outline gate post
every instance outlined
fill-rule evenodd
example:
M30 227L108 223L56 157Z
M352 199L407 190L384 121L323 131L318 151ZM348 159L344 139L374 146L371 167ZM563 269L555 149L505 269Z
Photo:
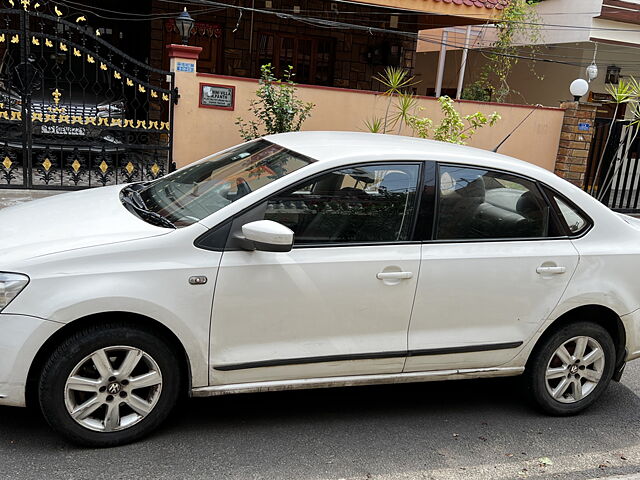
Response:
M175 85L179 96L173 112L173 158L177 169L195 160L190 153L191 134L195 128L207 128L204 126L193 123L193 115L199 106L199 89L196 74L197 59L203 49L199 47L171 44L166 46L170 62L170 71L175 73Z
M560 106L565 111L555 169L556 174L584 190L585 186L588 159L594 132L594 126L597 108L601 105L596 103L576 102L562 102Z

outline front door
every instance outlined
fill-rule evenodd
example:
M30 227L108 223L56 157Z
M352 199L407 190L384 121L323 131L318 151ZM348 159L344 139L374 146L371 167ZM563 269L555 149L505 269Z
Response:
M402 371L407 349L407 333L420 263L420 243L411 241L416 210L416 189L420 176L420 163L362 165L325 173L274 196L234 220L220 266L214 298L211 335L211 384L223 384L267 380L278 380L379 373L397 373ZM234 234L244 223L259 219L273 220L285 225L295 232L294 248L289 252L245 251L234 247Z
M536 332L558 303L577 265L578 253L552 214L546 199L535 183L524 178L490 170L452 165L440 167L437 218L433 240L425 243L422 250L421 269L409 334L409 357L404 371L491 367L501 365L515 356L521 346Z

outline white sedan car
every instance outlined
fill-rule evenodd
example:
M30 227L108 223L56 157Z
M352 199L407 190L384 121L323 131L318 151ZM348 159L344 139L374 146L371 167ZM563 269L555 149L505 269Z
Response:
M181 395L205 396L270 390L525 375L532 399L546 412L556 415L575 414L596 401L612 378L619 380L626 361L640 357L640 221L613 212L579 189L543 169L504 156L476 149L411 138L357 133L306 132L269 136L225 150L155 181L66 194L1 210L0 294L0 405L39 404L48 423L73 442L93 446L113 446L138 439L160 425Z

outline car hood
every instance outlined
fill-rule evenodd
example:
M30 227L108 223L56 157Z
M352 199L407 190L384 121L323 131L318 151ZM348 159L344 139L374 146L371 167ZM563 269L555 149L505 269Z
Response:
M147 223L131 213L122 205L119 195L123 185L117 185L61 194L46 198L32 201L0 210L0 272L13 262L64 251L149 237L170 233L172 229L158 227Z

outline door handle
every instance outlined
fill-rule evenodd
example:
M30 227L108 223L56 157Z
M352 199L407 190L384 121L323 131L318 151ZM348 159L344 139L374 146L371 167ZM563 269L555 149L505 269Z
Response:
M377 273L376 278L380 280L393 279L409 279L413 277L413 273L411 272L405 272L399 271L401 272L383 272Z
M566 272L566 267L562 266L539 266L536 270L537 274L545 275L562 274Z

